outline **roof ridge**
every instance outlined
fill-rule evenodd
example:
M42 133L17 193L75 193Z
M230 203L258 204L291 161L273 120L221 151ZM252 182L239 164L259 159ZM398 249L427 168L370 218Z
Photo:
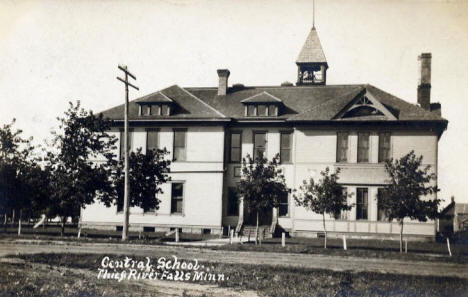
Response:
M226 116L222 113L210 105L205 102L188 91L181 87L176 84L175 86L176 86L185 92L192 97L199 101L206 106L223 117L226 118Z

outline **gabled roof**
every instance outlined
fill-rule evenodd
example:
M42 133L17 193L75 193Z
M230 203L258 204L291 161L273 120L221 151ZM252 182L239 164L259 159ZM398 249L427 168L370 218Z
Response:
M305 42L297 58L296 63L327 63L317 32L314 26L309 33Z
M173 103L174 101L167 96L161 91L157 91L159 92L152 93L143 97L139 98L140 99L135 100L135 102L140 103Z
M265 91L263 91L263 92L249 97L243 100L240 101L243 103L278 103L282 102L282 100L269 93Z

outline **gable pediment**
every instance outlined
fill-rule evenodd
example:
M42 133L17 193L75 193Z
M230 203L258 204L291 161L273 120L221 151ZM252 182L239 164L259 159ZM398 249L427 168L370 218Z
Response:
M333 119L337 120L340 119L354 119L358 120L361 119L370 120L374 119L383 120L397 120L396 116L367 90L366 90L354 98L341 110L337 113Z

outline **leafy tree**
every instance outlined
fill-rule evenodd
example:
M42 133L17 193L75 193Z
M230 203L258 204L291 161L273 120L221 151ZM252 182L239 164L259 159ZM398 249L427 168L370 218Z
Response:
M171 162L164 157L169 153L166 149L149 150L143 155L141 148L134 152L129 153L129 163L130 193L129 198L131 207L140 207L144 209L158 209L160 200L156 196L163 193L160 185L169 181L171 177L167 176L170 171L169 167ZM108 207L112 204L123 205L124 187L124 160L119 160L114 163L115 167L113 171L112 176L114 191L112 196L107 197L107 199L102 200Z
M270 162L262 156L257 157L254 161L249 154L242 162L242 177L237 189L238 192L243 198L249 211L256 213L256 221L255 242L258 243L259 212L263 210L268 210L279 206L281 198L288 194L291 190L286 187L285 179L279 164L280 157L278 153Z
M6 217L10 212L19 214L19 222L18 227L20 231L23 210L29 209L31 202L28 195L29 191L27 180L27 176L34 161L33 156L34 146L31 144L32 138L27 139L21 138L22 130L14 130L15 119L9 124L5 124L0 130L0 207L2 208L6 222Z
M103 118L102 114L95 116L92 111L87 111L80 107L79 100L75 106L71 101L64 117L59 118L59 132L53 132L52 150L47 153L47 168L50 172L51 202L48 215L61 217L61 237L64 233L64 225L68 217L78 217L81 208L94 202L95 198L106 200L112 194L113 188L110 178L112 167L111 161L115 156L112 151L115 147L116 138L108 133L110 126L110 121ZM97 160L106 160L101 163Z
M51 192L50 184L51 178L51 174L48 168L43 168L37 164L33 164L29 169L27 175L26 173L25 181L28 186L28 194L30 201L30 209L28 210L28 214L30 217L37 218L42 214L48 215L52 206L52 201L50 200Z
M400 252L402 252L402 243L404 220L406 218L421 221L427 221L427 219L434 219L438 217L438 206L442 200L436 198L423 200L422 197L428 195L437 193L439 190L436 185L431 185L431 181L435 181L436 177L435 173L430 173L431 165L422 168L422 156L417 157L413 150L398 160L388 160L384 166L390 178L389 183L385 188L385 193L379 200L380 207L383 209L390 220L397 219L400 225Z
M327 232L325 222L325 214L337 215L342 211L350 210L352 206L347 204L347 199L348 195L343 191L343 187L338 183L340 168L336 169L335 173L330 173L330 169L327 167L321 174L322 178L316 183L313 178L303 181L303 185L299 189L299 194L294 196L296 203L296 205L301 206L309 210L322 215L324 232L325 231L324 248L327 248Z

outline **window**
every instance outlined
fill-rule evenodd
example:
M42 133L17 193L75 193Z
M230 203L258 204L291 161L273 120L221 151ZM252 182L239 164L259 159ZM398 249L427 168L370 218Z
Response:
M145 226L143 228L143 232L155 232L155 227Z
M255 116L256 114L256 109L255 105L250 104L248 105L247 106L247 115L250 116Z
M277 116L278 114L278 106L274 104L261 104L255 103L257 104L247 104L245 108L246 108L246 116L257 116L261 117L270 116Z
M334 218L337 220L348 220L349 216L349 211L344 210L344 211L339 212L334 214ZM347 192L347 188L346 187L342 187L343 196L347 197L348 196ZM346 199L347 201L347 198Z
M379 134L379 149L378 162L384 162L390 159L390 137L391 137L390 133L386 132Z
M125 134L123 129L121 129L120 132L120 146L119 155L120 159L123 159L124 157L124 148L125 144L124 137ZM128 146L128 151L130 151L132 146L133 133L133 129L129 129Z
M234 174L233 172L234 177L240 177L241 175L241 167L237 166L235 167L234 168Z
M347 162L348 142L348 133L346 132L338 132L337 135L337 162Z
M278 114L277 106L273 105L269 105L268 110L268 116L277 116Z
M228 187L228 192L227 211L227 215L230 216L238 216L239 212L238 197L237 192L235 187Z
M174 132L173 153L173 160L176 161L185 161L186 159L186 130L184 129L175 129Z
M140 105L140 115L145 115L143 116L151 115L151 112L150 105L145 104L141 104L143 105Z
M285 217L289 215L289 203L288 194L286 194L281 197L279 206L278 213L279 217Z
M292 133L290 132L281 132L280 141L280 159L281 163L290 163L291 161L291 137Z
M241 162L241 149L242 143L241 136L242 136L241 132L231 132L230 141L230 162L237 163Z
M183 190L184 184L182 183L175 182L171 184L171 214L182 214L183 212Z
M154 115L161 115L161 109L160 105L156 104L152 105L151 106L151 114Z
M364 163L369 162L369 133L365 133L361 132L362 133L358 133L358 151L357 162L360 163Z
M168 105L166 104L162 104L161 109L161 114L164 115L169 115L170 113L170 109Z
M266 116L267 114L267 106L262 104L261 104L257 106L257 115L260 116Z
M357 188L356 207L356 220L367 220L368 218L368 189L366 188Z
M254 132L254 160L259 157L263 157L265 153L266 149L266 133L264 132Z
M153 150L157 150L158 148L158 130L156 129L147 129L146 149L146 151Z
M382 209L381 204L380 202L383 196L386 195L386 190L383 188L378 188L377 199L377 206L378 210L377 215L377 220L380 221L389 221L388 217L385 211Z

